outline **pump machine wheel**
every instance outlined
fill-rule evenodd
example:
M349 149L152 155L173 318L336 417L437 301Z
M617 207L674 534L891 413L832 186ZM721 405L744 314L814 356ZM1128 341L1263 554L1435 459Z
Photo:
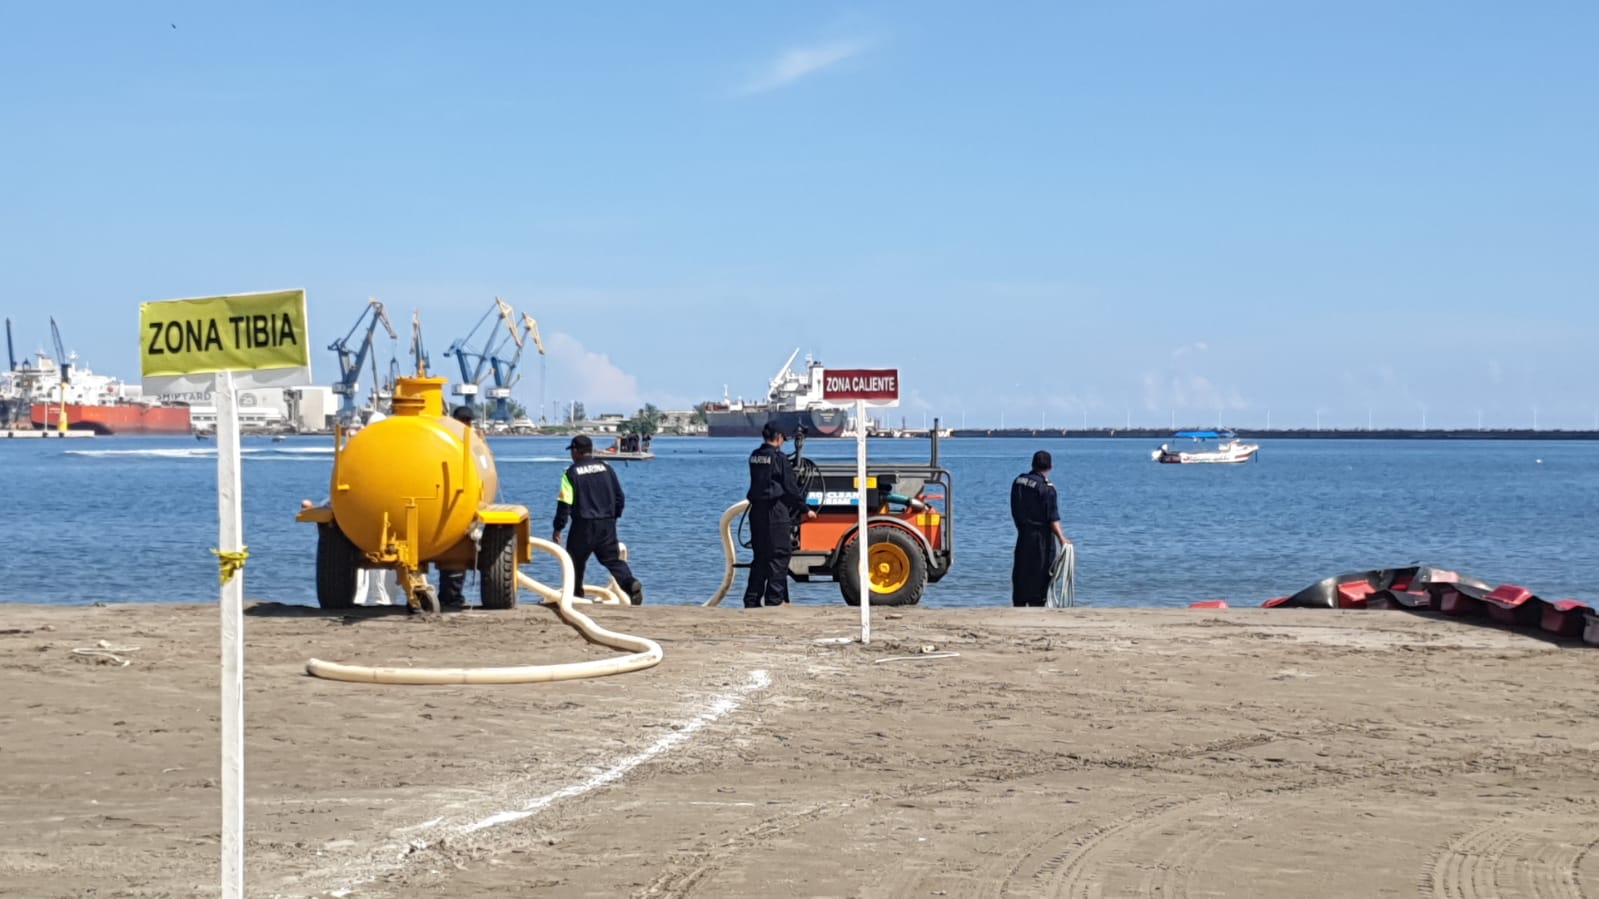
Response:
M928 582L928 555L912 536L900 527L886 524L869 525L867 566L873 605L892 606L917 604ZM851 537L843 550L834 575L845 603L857 607L860 602L860 587L858 581L858 565L859 541Z

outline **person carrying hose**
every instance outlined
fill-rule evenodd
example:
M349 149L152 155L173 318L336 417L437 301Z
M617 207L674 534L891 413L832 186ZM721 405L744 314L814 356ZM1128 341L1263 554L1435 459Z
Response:
M753 553L749 580L743 599L745 608L788 604L788 567L792 553L791 530L795 515L803 508L806 519L814 519L817 514L806 505L789 459L781 452L785 436L774 422L768 421L762 429L763 443L749 455L750 486L746 495Z
M1045 605L1058 546L1069 544L1060 524L1056 489L1047 477L1052 467L1052 457L1047 451L1039 450L1033 454L1031 470L1015 478L1011 484L1010 509L1017 532L1012 571L1013 605L1041 607Z
M572 528L566 548L572 560L575 582L574 596L584 596L583 580L588 559L591 554L600 561L628 594L633 605L643 604L643 586L620 555L616 523L622 516L625 504L623 489L613 469L605 462L594 458L591 437L577 434L567 446L573 463L562 476L551 542L561 544L561 534L570 519Z

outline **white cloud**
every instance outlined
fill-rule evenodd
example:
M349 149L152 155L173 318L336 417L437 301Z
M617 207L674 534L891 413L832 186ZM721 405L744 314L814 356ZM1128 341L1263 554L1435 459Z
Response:
M1147 371L1144 376L1144 396L1146 409L1150 411L1179 410L1229 411L1247 408L1247 404L1236 390L1215 384L1202 375Z
M1179 358L1189 353L1202 353L1208 351L1208 346L1203 340L1186 345L1180 346L1173 350L1171 354L1173 358Z
M622 370L604 354L590 351L576 337L556 331L545 338L549 384L547 394L552 398L582 402L589 416L610 412L630 414L642 406L636 377Z
M767 64L759 74L744 84L737 92L744 95L760 93L784 87L821 72L863 53L869 46L867 42L859 39L846 39L787 50Z

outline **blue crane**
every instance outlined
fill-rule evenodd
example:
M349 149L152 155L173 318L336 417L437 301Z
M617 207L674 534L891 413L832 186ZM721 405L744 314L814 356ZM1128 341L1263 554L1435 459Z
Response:
M342 397L338 418L343 425L354 424L358 418L356 398L359 389L358 381L367 356L371 351L375 330L380 323L392 339L397 339L397 334L391 324L381 303L375 299L369 299L369 303L348 334L330 345L329 349L337 354L341 373L339 381L332 387L332 392ZM358 348L352 349L349 343L361 329L364 322L366 326L365 333Z
M467 405L474 405L481 385L491 372L491 361L504 351L506 344L517 339L514 322L515 313L511 306L496 296L494 303L466 336L453 342L446 353L457 360L462 380L451 390ZM472 350L471 342L480 329L495 315L506 325L504 334L497 327L491 328L480 349Z
M8 354L9 370L14 371L18 368L15 355L12 334L12 325L11 321L8 317L6 320L6 334Z
M495 386L489 390L489 395L494 401L494 407L489 417L494 420L509 421L511 417L509 404L510 388L521 379L515 372L528 337L532 340L539 354L541 367L540 380L540 411L542 419L543 400L542 396L544 376L543 371L545 352L536 321L529 315L523 312L520 332L511 327L511 338L515 345L515 351L508 360L494 354L489 360Z

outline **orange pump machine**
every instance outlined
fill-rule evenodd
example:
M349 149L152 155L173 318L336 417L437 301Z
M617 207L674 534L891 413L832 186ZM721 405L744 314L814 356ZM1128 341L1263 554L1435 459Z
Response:
M867 590L872 605L911 605L920 602L928 584L940 581L950 570L954 556L952 475L938 463L939 428L936 420L930 434L930 457L927 463L870 461L867 482L868 525ZM835 461L817 462L803 456L804 432L796 434L792 459L808 506L818 514L814 520L796 520L789 574L797 582L835 580L845 603L858 606L863 592L858 576L858 499L855 462Z
M322 608L353 607L358 569L392 569L413 610L439 611L438 595L426 578L429 565L445 570L476 569L480 574L482 607L507 610L518 603L517 566L531 560L529 511L523 506L497 503L498 479L492 453L481 433L447 415L443 398L444 377L397 378L391 415L349 434L337 430L328 503L302 510L295 520L316 523L319 531L316 567L317 597Z

